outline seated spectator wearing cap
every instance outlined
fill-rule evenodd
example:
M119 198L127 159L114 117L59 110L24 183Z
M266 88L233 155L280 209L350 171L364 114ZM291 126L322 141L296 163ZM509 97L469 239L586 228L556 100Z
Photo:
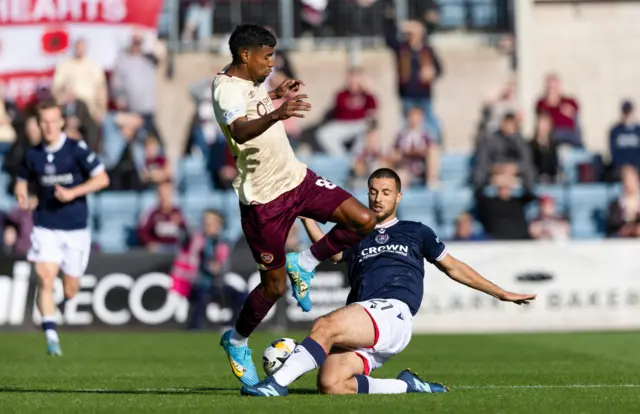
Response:
M555 201L551 196L542 196L540 199L540 209L539 216L531 222L529 229L532 239L557 240L565 240L570 238L570 226L567 220L558 214Z
M611 128L609 136L609 142L612 165L617 169L624 165L629 165L640 166L640 125L635 121L633 103L630 101L624 101L621 107L621 120Z

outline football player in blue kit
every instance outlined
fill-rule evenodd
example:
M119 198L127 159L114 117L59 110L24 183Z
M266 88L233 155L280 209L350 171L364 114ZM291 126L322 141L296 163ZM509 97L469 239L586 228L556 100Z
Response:
M42 326L47 342L48 354L60 357L61 351L56 324L56 306L54 300L54 283L61 269L63 274L64 295L66 299L73 298L80 288L79 278L84 274L88 263L91 246L91 236L88 223L87 195L101 190L109 186L109 179L104 166L84 142L69 138L63 133L64 121L62 109L53 101L43 101L37 108L38 122L42 131L43 143L28 149L14 189L19 207L23 209L32 209L29 196L29 183L34 183L37 200L33 216L34 226L31 236L31 246L27 257L34 265L38 280L37 306L42 318Z
M378 169L369 178L369 207L375 214L377 221L376 231L354 247L332 257L333 262L344 261L348 264L351 289L346 305L316 320L308 337L303 340L277 372L254 386L242 386L241 394L253 396L283 396L288 394L287 386L307 372L320 367L317 382L320 392L327 394L395 394L411 392L439 393L448 391L442 384L424 381L409 370L404 370L394 379L374 378L368 375L393 356L398 354L409 344L412 334L412 318L417 313L423 298L424 258L455 281L488 294L500 300L517 304L527 304L537 296L511 293L488 281L466 264L452 257L432 229L422 223L397 220L396 211L402 197L400 179L392 169ZM322 238L323 233L314 221L302 219L312 241Z

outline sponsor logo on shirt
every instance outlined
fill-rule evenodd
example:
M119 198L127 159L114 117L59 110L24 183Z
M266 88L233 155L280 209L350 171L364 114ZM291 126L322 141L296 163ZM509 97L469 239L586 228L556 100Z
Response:
M386 244L379 246L366 248L361 251L360 256L364 259L372 258L384 253L398 254L407 257L409 251L409 247L405 245L391 244Z
M73 176L70 172L66 174L54 175L47 175L41 176L41 184L44 186L67 185L73 184Z

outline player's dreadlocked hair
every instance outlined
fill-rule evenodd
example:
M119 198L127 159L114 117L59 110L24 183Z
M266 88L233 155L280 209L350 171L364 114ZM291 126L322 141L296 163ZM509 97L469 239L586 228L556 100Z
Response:
M254 24L243 24L236 27L229 40L229 46L234 61L240 60L240 53L241 49L254 48L259 48L264 46L275 47L277 43L276 38L272 32L262 26Z
M395 182L397 191L401 193L401 180L397 173L393 170L389 168L381 168L376 170L370 175L368 179L368 183L370 184L371 180L379 178L384 178L393 179Z

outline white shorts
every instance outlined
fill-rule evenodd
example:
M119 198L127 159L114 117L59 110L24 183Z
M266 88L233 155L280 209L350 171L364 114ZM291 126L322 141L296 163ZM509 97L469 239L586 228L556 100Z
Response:
M373 347L355 349L354 351L362 360L364 364L364 374L367 375L372 371L382 366L388 359L404 350L411 340L412 332L412 321L413 317L408 306L403 302L393 299L375 299L356 303L363 307L370 316L375 328L375 341Z
M31 246L27 256L28 261L36 263L41 262L58 264L65 275L76 277L80 277L84 274L87 267L91 248L91 234L89 229L73 230L53 230L40 227L35 227L31 234Z

